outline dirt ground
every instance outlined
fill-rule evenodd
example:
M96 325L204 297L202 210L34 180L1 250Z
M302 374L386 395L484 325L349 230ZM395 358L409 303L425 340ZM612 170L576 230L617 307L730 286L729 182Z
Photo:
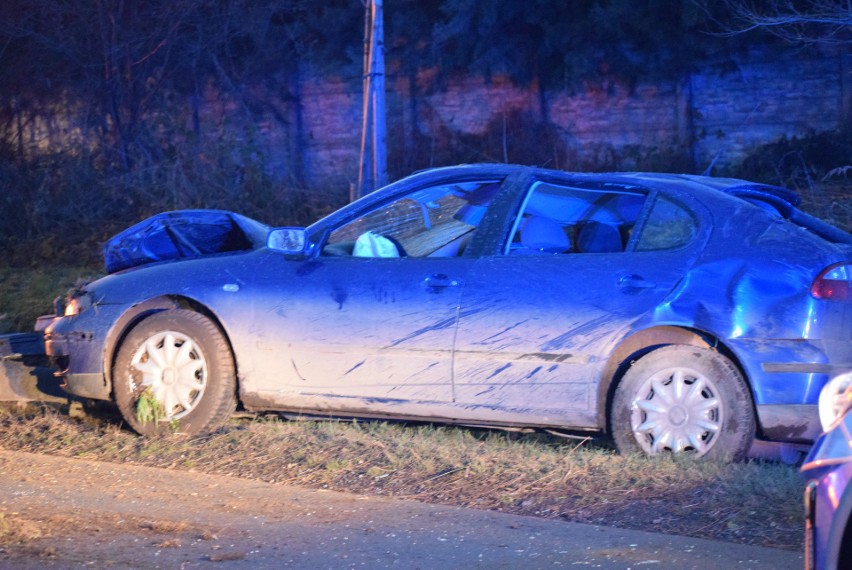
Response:
M221 476L0 450L0 568L61 568L84 567L139 568L470 568L537 568L581 565L602 568L802 568L802 553L475 510L277 485Z

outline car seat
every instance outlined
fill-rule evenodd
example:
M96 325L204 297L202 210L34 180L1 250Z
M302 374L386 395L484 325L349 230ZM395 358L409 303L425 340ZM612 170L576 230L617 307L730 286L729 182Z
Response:
M578 251L586 253L600 253L619 252L623 251L623 245L620 232L617 226L594 221L584 223L580 229L577 236L577 247Z
M563 253L571 249L571 241L560 223L552 219L541 216L531 216L525 220L520 230L520 243L528 253Z

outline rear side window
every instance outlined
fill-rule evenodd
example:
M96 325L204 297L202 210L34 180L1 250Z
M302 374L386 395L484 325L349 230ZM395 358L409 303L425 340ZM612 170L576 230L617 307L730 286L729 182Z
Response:
M680 248L690 243L697 233L697 224L693 215L684 207L660 195L656 200L642 229L636 247L636 251L654 251Z
M542 255L565 254L615 253L624 252L647 196L639 190L611 184L592 187L565 186L542 182L533 185L516 221L508 249L509 255Z

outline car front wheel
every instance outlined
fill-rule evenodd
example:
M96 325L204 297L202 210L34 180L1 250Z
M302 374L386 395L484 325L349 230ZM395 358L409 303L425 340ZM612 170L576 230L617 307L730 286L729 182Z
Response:
M209 432L223 424L236 407L236 379L234 361L228 344L217 326L201 314L187 310L167 310L150 315L132 329L121 345L116 359L113 378L115 400L123 417L134 430L143 435L153 435L174 432L190 434Z
M730 360L713 350L688 345L671 345L654 350L641 358L627 370L616 388L610 412L609 428L618 449L622 453L637 452L654 455L666 452L692 454L697 457L736 460L745 456L751 446L755 431L755 422L751 397L741 373Z

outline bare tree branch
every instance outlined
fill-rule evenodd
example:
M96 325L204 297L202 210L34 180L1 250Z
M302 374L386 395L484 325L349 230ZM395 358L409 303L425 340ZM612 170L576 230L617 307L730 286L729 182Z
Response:
M761 29L792 42L807 43L852 44L852 0L721 0L733 17L733 24L725 27L731 35Z

